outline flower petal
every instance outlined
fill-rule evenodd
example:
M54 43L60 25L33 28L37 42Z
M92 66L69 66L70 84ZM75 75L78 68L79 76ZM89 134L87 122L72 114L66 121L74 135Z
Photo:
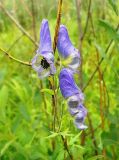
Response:
M74 122L77 128L81 130L87 129L88 127L82 123L80 123Z
M32 66L33 69L37 72L38 72L41 66L41 63L42 57L37 53L33 58L31 62Z
M49 27L48 20L44 19L42 22L40 32L40 40L39 49L38 47L37 53L41 54L43 57L44 53L45 55L47 51L48 53L51 52L52 54L53 50L52 47L52 43L50 33Z
M38 76L41 80L42 79L49 76L50 74L50 69L48 68L49 69L44 69L41 65L38 72Z
M77 115L76 113L74 124L75 122L75 124L77 128L82 130L88 128L86 127L88 126L84 125L85 113L83 111L79 111Z
M78 107L72 108L74 107L68 107L69 109L70 114L73 116L79 112L79 111Z
M56 69L54 63L51 63L50 66L50 74L53 75L56 73Z
M79 89L77 85L76 85L74 81L73 74L69 69L65 68L61 70L59 78L60 88L61 92L65 99L66 98L67 98L74 95L79 93Z
M68 99L68 105L69 111L72 116L76 115L78 112L82 111L85 115L86 117L87 111L83 106L82 103L83 100L77 97L80 97L76 95L75 95L69 98Z
M67 58L68 60L69 56L71 60L70 61L68 65L69 68L73 70L76 70L78 67L80 63L80 54L78 50L78 49L75 48L70 40L67 29L66 28L64 25L60 25L60 28L58 36L58 40L57 45L58 51L61 55L63 58Z
M88 115L87 114L87 109L81 104L79 104L78 109L83 112L84 116Z
M72 56L72 60L71 63L68 64L68 67L73 70L75 70L79 67L80 63L80 61L79 57L71 55ZM74 53L74 55L75 55L75 54Z
M43 56L47 61L49 64L52 63L54 63L54 57L53 53L49 52L47 54L43 54Z
M75 48L74 47L69 38L68 32L65 26L64 25L60 25L59 33L58 36L57 47L59 52L62 56L66 58L67 57L71 54L73 54L78 57L80 57L78 50Z
M84 97L83 92L82 94L80 90L79 89L79 93L72 96L68 98L68 104L70 107L74 107L73 108L78 106L80 102L81 103L82 103L84 99Z

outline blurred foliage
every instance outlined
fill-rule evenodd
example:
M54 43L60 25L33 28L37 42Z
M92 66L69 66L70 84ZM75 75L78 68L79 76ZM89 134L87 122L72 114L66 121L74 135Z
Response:
M119 89L119 32L115 31L116 27L119 22L118 12L119 8L119 0L96 0L91 2L91 8L90 12L92 19L90 17L88 24L87 31L84 38L81 51L83 58L83 86L85 86L98 63L97 56L97 50L99 53L99 58L103 57L104 60L100 68L103 74L103 70L107 93L100 94L99 85L100 80L99 77L98 72L85 90L85 104L92 122L94 137L92 137L92 132L88 118L86 118L86 123L89 127L85 132L85 144L81 146L82 132L74 127L72 119L68 112L65 100L62 97L58 87L58 75L61 68L57 66L57 74L55 77L55 81L57 88L57 110L60 123L60 128L57 122L57 132L52 132L52 123L53 119L52 112L52 104L51 100L52 96L52 90L49 89L49 84L47 79L43 80L44 89L40 90L40 81L35 73L31 68L15 62L11 60L0 51L0 159L5 160L66 160L70 159L66 149L64 148L61 136L67 138L67 144L70 152L72 153L74 160L96 160L100 159L109 160L119 160ZM37 41L39 40L39 30L40 24L43 18L48 18L52 37L53 40L55 22L56 24L57 0L2 0L1 1L4 6L21 25L34 37L33 18L33 7L34 9L35 22ZM30 61L34 54L36 49L34 44L26 37L4 13L2 9L0 9L0 47L10 51L8 52L13 56L26 61ZM78 27L76 5L75 0L63 0L62 23L66 25L73 44L78 48L79 44L79 37L84 30L87 18L88 6L89 1L82 1L80 12L82 28L82 32ZM100 100L100 95L102 98L104 121L104 127L101 127ZM113 42L106 55L105 51L111 39ZM79 75L76 78L77 84L80 84ZM93 145L96 140L97 148ZM58 53L56 51L56 58L58 57ZM53 143L55 143L55 147L53 149ZM96 35L94 37L94 30ZM43 99L43 92L45 96Z

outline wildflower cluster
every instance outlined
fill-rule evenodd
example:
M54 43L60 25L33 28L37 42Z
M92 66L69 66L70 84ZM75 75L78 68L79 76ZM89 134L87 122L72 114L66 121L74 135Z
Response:
M62 69L59 76L60 89L63 96L67 101L68 107L70 113L74 118L74 122L77 128L82 129L88 128L87 127L84 123L85 116L87 115L87 111L83 105L84 97L84 95L76 84L74 80L74 73L75 75L80 64L80 54L76 48L73 45L70 40L67 29L64 25L60 25L60 27L58 35L57 48L60 55L61 55L62 59L67 60L68 63L65 64ZM56 69L54 63L54 57L50 33L48 22L47 20L43 20L41 25L40 36L40 42L39 47L36 54L32 60L32 65L33 69L37 72L40 79L42 79L50 75L54 75L56 73Z

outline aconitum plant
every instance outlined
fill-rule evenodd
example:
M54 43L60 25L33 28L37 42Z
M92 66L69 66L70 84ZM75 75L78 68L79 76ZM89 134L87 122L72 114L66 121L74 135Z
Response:
M80 64L80 54L78 50L73 45L69 37L68 32L65 26L64 25L60 25L58 36L57 47L59 54L64 59L68 61L69 62L65 64L65 68L62 69L60 73L59 78L60 89L63 96L67 101L68 108L70 113L74 118L74 123L78 129L86 129L87 127L84 123L85 118L87 114L87 111L83 105L84 95L76 84L73 77L76 72L77 74L77 70ZM51 75L53 75L56 73L56 69L54 63L54 57L49 27L48 22L49 21L44 19L42 22L40 32L40 41L38 49L36 53L36 54L32 60L32 66L34 70L38 73L38 78L42 79Z

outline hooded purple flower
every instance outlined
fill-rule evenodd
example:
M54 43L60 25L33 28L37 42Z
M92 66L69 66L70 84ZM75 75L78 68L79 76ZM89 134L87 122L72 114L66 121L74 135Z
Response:
M60 73L59 79L60 87L61 92L64 98L67 99L67 102L70 114L75 117L75 122L74 122L77 128L82 129L88 128L84 125L84 121L86 114L87 116L87 111L83 105L82 104L84 99L84 95L83 94L76 84L75 83L73 76L73 72L69 69L65 68L63 68Z
M77 128L82 130L87 128L86 124L85 126L84 123L85 117L87 114L87 110L83 107L85 106L81 105L77 107L79 107L79 112L75 115L75 119L74 124L75 124Z
M68 68L73 69L71 70L76 71L80 63L80 52L79 54L78 49L75 48L70 40L67 29L66 28L64 25L60 25L60 27L58 37L57 45L58 51L64 59L69 58L67 57L71 57L71 61L68 65Z
M41 78L41 79L46 77L50 75L53 75L56 71L54 64L54 57L53 52L51 39L49 27L48 22L49 21L44 19L42 22L40 32L40 40L39 47L36 54L32 60L32 67L38 74L39 78Z
M79 89L77 85L75 84L72 71L68 69L64 68L60 73L59 80L60 78L59 84L60 82L60 89L62 94L64 98L67 98L75 94L78 94L79 93Z

